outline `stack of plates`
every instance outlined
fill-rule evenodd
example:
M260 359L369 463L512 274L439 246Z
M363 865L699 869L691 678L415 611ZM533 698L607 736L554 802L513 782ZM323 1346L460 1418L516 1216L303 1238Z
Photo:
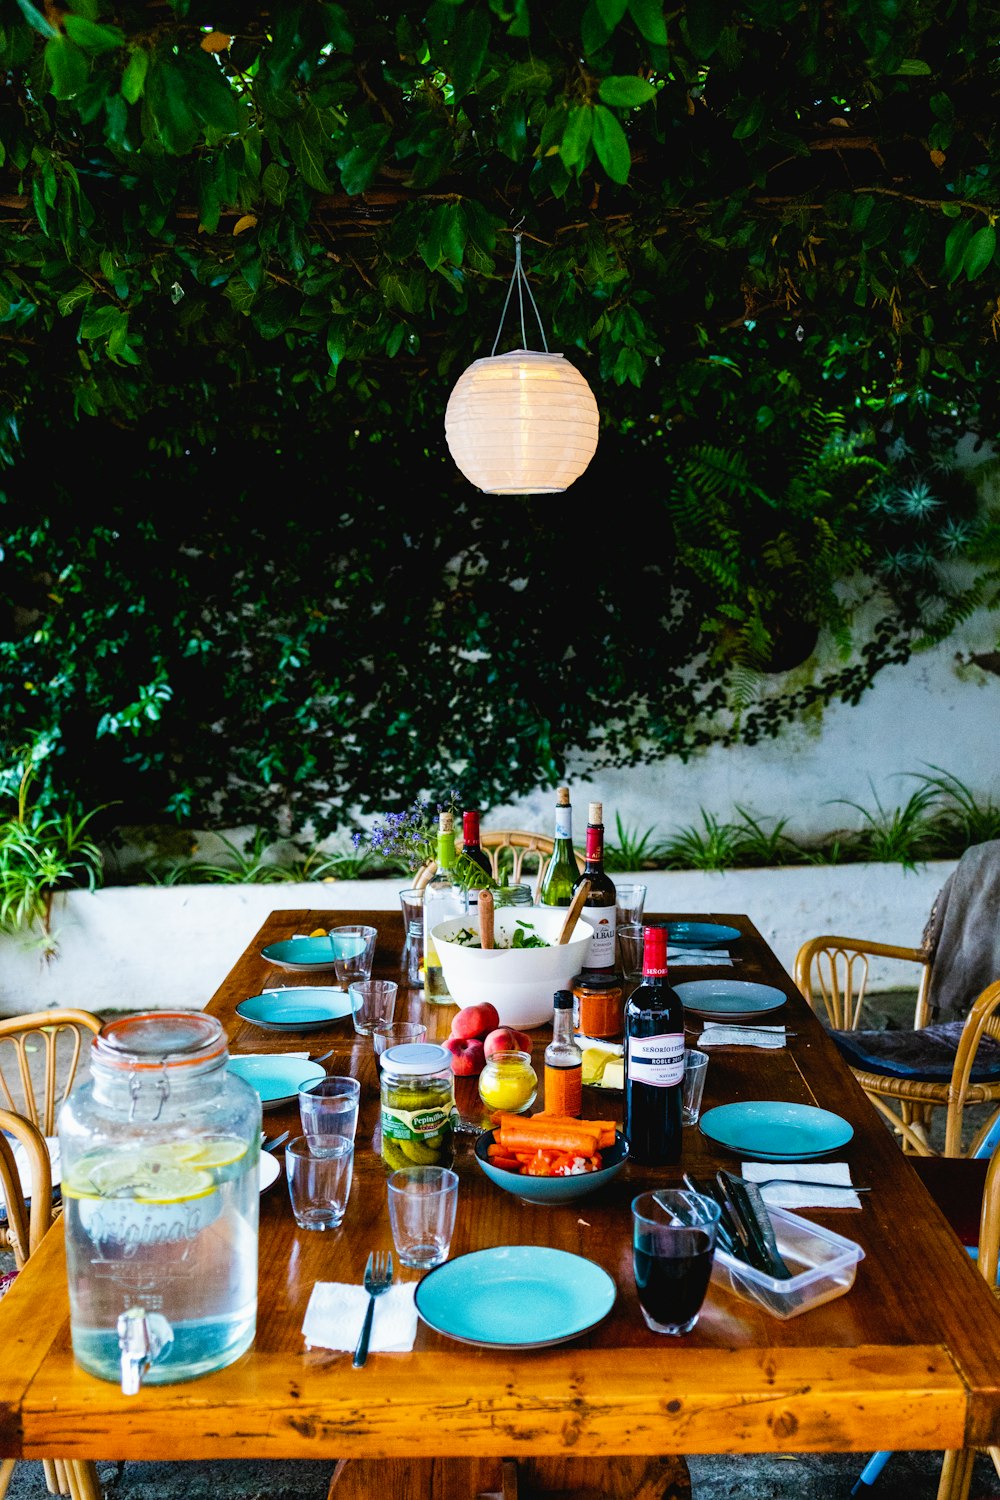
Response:
M751 1020L781 1007L788 1001L785 992L770 985L727 978L709 979L676 983L673 987L682 1000L685 1010L705 1019L716 1021L740 1021Z
M781 1101L745 1101L712 1108L701 1116L698 1127L708 1139L745 1159L781 1162L806 1161L819 1158L847 1144L853 1137L853 1127L839 1115L816 1107Z

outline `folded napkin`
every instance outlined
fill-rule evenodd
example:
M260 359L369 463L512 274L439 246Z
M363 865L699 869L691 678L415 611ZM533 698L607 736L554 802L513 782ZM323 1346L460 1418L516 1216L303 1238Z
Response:
M667 953L668 963L675 966L691 965L706 966L710 965L721 966L732 966L733 962L731 955L719 949L703 950L684 945L676 946L668 944Z
M337 1350L355 1350L369 1302L368 1294L361 1285L324 1282L315 1282L301 1331L308 1347L316 1346ZM416 1283L394 1285L375 1299L373 1320L369 1347L371 1352L405 1352L411 1350L415 1341L417 1318L414 1297Z
M747 1026L736 1024L706 1022L700 1035L698 1046L706 1048L717 1046L751 1046L768 1049L782 1048L786 1045L785 1026Z
M796 1185L785 1181L760 1188L762 1195L768 1204L788 1209L828 1207L839 1208L861 1208L861 1200L857 1193L845 1190L852 1186L850 1167L846 1162L806 1163L743 1162L742 1175L749 1180L760 1183L772 1178L797 1179ZM809 1185L817 1181L831 1184L829 1188Z

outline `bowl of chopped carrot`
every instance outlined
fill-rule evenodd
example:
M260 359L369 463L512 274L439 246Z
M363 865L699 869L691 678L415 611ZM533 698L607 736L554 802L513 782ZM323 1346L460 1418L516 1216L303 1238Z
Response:
M529 1202L544 1204L574 1201L601 1189L619 1173L628 1158L628 1143L612 1121L579 1119L538 1113L532 1115L498 1114L494 1128L480 1133L475 1146L476 1159L487 1177L499 1187Z

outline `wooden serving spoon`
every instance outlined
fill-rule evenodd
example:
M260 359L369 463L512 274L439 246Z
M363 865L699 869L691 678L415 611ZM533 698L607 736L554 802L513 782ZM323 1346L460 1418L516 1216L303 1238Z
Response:
M591 887L589 880L584 880L577 888L567 912L563 926L557 939L557 945L562 945L568 942L572 931L589 896Z
M492 891L484 888L480 890L478 898L478 908L480 943L482 949L491 949L495 948L494 927L495 905Z

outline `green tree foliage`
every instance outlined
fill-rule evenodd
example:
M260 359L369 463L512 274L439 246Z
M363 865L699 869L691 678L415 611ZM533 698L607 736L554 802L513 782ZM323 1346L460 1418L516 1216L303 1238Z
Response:
M302 3L236 7L229 20L192 0L53 6L2 0L0 126L0 686L5 763L30 739L41 745L38 796L60 787L85 804L115 802L126 817L337 828L355 807L374 811L445 786L487 805L559 779L572 752L618 766L765 733L837 696L856 700L878 671L996 598L997 524L961 474L941 493L936 462L966 432L995 434L1000 371L995 218L1000 201L995 12L988 5L899 0L658 3L654 0L434 0L429 6ZM515 225L551 348L567 353L595 390L603 421L597 458L564 497L484 497L457 473L444 444L443 407L462 368L490 351L510 274ZM819 632L841 649L840 664L797 675L777 697L759 686L806 655ZM856 603L875 607L876 622L862 642L851 633Z

